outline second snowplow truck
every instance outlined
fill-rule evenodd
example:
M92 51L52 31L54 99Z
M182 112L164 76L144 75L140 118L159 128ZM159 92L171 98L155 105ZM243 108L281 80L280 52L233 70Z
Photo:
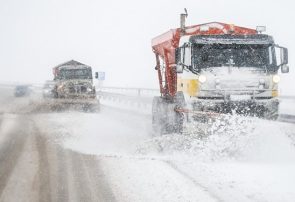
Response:
M181 14L181 23L180 28L173 29L153 39L152 40L152 48L156 58L156 68L158 75L161 96L153 98L153 128L165 133L170 132L181 132L183 127L184 117L188 117L189 113L194 120L204 121L210 114L229 113L233 113L256 116L274 120L278 118L278 110L279 106L278 93L278 84L280 80L278 73L279 69L284 73L289 73L288 60L288 52L286 48L276 45L272 37L261 33L265 31L265 27L259 26L255 29L251 29L230 24L215 22L190 26L184 26L187 14Z
M91 67L76 61L72 60L57 66L53 68L54 80L55 86L54 84L53 94L55 102L60 106L66 106L73 105L76 107L81 106L84 111L96 111L99 107L99 103L96 97L96 92L95 88L93 84L92 71Z

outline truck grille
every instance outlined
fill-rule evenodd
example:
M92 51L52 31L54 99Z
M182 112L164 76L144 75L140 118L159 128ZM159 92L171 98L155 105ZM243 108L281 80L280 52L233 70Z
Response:
M83 94L87 92L87 87L86 86L76 85L78 86L71 87L69 88L69 92L75 94Z

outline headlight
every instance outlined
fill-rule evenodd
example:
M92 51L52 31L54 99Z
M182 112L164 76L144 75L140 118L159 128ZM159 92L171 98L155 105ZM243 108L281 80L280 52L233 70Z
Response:
M281 78L277 75L274 75L272 79L274 83L279 83L280 79Z
M199 77L199 81L202 83L206 82L207 79L205 75L200 75Z
M89 92L93 91L92 90L92 88L88 87L87 90Z
M60 89L63 89L64 87L63 83L62 85L61 85L56 88Z

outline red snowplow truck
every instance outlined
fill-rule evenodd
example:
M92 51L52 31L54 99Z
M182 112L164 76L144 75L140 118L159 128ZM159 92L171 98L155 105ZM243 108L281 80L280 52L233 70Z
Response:
M181 22L180 28L173 29L159 36L152 39L152 49L156 57L156 69L158 76L161 96L153 98L152 117L153 128L162 133L181 132L186 117L190 117L197 121L206 121L208 117L213 114L234 113L239 114L256 116L274 120L278 118L278 110L279 106L278 93L278 84L280 80L278 73L280 67L283 74L289 72L288 61L288 52L286 48L276 45L272 37L261 33L265 31L265 27L259 26L255 29L251 29L230 24L215 22L190 26L184 26L187 13L180 16Z

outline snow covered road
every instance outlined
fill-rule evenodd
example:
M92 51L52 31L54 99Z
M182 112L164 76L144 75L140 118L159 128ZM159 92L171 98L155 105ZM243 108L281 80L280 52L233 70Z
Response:
M114 201L115 199L100 168L100 162L94 155L86 155L65 149L54 143L54 138L48 137L46 133L40 132L39 126L35 124L34 117L30 115L3 114L2 117L0 143L0 201L29 201L27 202L37 201Z
M150 120L148 115L111 108L104 106L100 114L71 113L65 114L56 124L56 114L45 115L47 122L39 118L40 122L57 126L56 134L69 134L59 142L65 147L84 153L97 155L103 163L103 167L116 196L121 201L248 201L293 201L295 194L293 188L295 184L295 175L293 171L295 167L295 135L294 124L281 123L255 119L230 120L235 123L228 126L226 130L215 130L213 135L209 138L200 140L192 134L181 135L171 134L160 137L153 137L150 128ZM72 126L70 133L68 130L63 132L57 131L63 126ZM240 125L234 125L238 120Z
M28 109L34 106L34 98L15 99L9 94L3 92L1 102L0 129L0 196L1 201L129 201L262 201L294 201L295 195L295 124L290 124L254 119L235 117L228 119L226 127L221 127L222 123L213 127L209 136L200 140L198 134L193 132L182 135L170 134L163 136L156 136L151 132L150 117L144 110L140 111L120 109L103 105L100 113L86 113L73 111L46 113L33 113Z

